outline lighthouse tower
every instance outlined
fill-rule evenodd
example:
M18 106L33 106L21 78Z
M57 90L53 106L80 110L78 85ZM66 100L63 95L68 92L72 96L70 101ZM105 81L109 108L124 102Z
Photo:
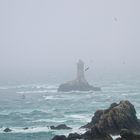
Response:
M85 78L84 72L85 72L84 66L84 62L81 60L79 60L77 64L77 72L76 79L71 81L69 81L60 85L58 89L58 91L64 92L71 91L91 91L89 90L97 91L102 90L98 87L95 87L89 84L88 83Z
M76 79L80 82L86 82L84 72L84 62L81 60L79 60L77 64L77 78Z

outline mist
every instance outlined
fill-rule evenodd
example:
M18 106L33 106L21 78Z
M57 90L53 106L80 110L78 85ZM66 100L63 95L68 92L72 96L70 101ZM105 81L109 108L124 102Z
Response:
M76 63L80 57L85 62L85 66L89 66L90 68L86 74L87 78L91 80L112 77L140 76L140 67L139 63L140 57L139 53L140 51L140 27L139 29L140 21L140 12L139 8L140 2L139 0L105 0L107 1L101 0L72 0L68 1L62 0L26 0L22 1L16 0L1 0L0 3L0 78L1 81L32 81L50 80L63 81L73 79L76 73Z

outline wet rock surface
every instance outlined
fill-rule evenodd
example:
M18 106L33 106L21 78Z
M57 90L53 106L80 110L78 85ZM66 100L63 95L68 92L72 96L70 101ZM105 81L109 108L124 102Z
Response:
M60 136L56 136L51 140L113 140L111 136L105 132L101 130L99 130L96 126L94 127L83 134L74 133L70 133L68 136L69 137Z
M114 134L119 134L122 128L123 129L127 129L135 131L139 131L140 129L140 124L138 119L137 118L135 109L133 105L128 101L121 101L119 104L115 103L111 104L111 105L108 109L104 110L100 110L96 111L91 121L91 122L84 126L81 127L84 128L93 128L91 127L96 126L100 129L104 129L107 133Z
M115 135L121 135L115 140L140 140L140 135L136 133L140 132L140 121L138 120L134 106L128 101L120 101L120 103L119 104L115 103L111 104L109 108L104 110L97 110L94 115L90 123L87 124L81 127L82 128L86 128L87 130L84 134L72 133L67 136L69 137L65 137L65 139L66 140L75 140L79 139L84 140L113 140L110 134ZM59 139L54 139L57 140L64 140L64 139L60 139L62 137L58 137ZM52 140L54 140L53 138Z
M62 124L61 124L57 126L50 126L50 128L56 130L67 129L71 129L73 128L66 126L68 125Z
M98 128L98 127L95 126L93 127L82 135L82 138L85 140L113 140L111 136L103 130Z
M136 133L126 129L122 129L120 133L120 137L119 137L115 140L140 140L140 134L136 134Z
M58 136L57 134L52 140L66 140L66 136L62 135Z

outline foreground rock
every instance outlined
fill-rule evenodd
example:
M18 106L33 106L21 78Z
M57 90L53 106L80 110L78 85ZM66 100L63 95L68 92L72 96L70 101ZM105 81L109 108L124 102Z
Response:
M123 129L128 129L134 131L139 131L140 129L140 125L139 121L136 116L136 112L134 106L128 101L121 101L119 104L115 103L111 104L111 105L108 109L104 110L99 110L95 112L94 116L91 121L91 122L84 126L82 127L85 128L93 128L91 127L96 126L100 129L102 129L106 132L110 134L119 134L122 128Z
M111 136L105 132L101 130L100 131L97 127L93 127L93 128L85 133L80 135L80 134L75 133L71 133L67 136L69 137L66 137L62 135L63 136L56 136L51 140L78 140L76 139L81 140L79 139L84 140L113 140Z
M120 137L115 140L140 140L140 134L133 133L132 131L126 129L122 129L124 130L121 130L120 135L122 137Z
M95 126L93 127L88 131L82 135L82 138L85 140L113 140L111 136L103 130L98 128L98 127Z
M73 140L82 139L82 135L81 135L77 133L70 133L67 138L67 140Z
M6 128L2 131L6 132L10 132L13 131L9 128Z
M61 124L57 126L50 126L50 128L55 130L68 129L72 129L72 128L65 125L65 124Z
M57 134L52 140L66 140L66 136L62 135L58 136Z
M85 73L84 64L82 60L78 60L80 61L77 63L77 76L75 80L68 82L65 83L60 85L58 89L58 91L66 92L71 91L90 91L90 90L94 91L98 91L102 90L98 87L95 87L89 84L88 83L85 78L84 71ZM87 69L88 71L88 68Z
M140 135L136 133L140 132L140 122L137 118L135 109L133 105L128 101L121 101L119 104L115 103L111 104L111 106L107 109L103 110L99 110L95 112L94 116L91 121L91 122L82 127L83 128L88 128L88 129L84 134L80 134L74 133L68 135L70 136L66 137L62 137L61 139L61 136L54 137L55 139L56 140L75 140L79 139L84 140L112 140L112 137L109 135L112 134L113 135L120 134L121 137L120 137L115 140L140 140Z

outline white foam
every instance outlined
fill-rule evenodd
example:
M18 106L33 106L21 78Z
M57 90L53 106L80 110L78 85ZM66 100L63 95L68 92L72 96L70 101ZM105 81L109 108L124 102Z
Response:
M12 127L9 129L13 130L9 133L34 133L43 132L47 132L51 130L47 127L33 127L26 129L25 129L22 127L23 128L19 127ZM0 131L0 133L5 133L4 130L6 128L1 128Z
M45 93L49 91L47 90L36 90L32 91L21 91L16 93L22 94L35 93Z
M112 136L111 134L111 136L113 139L114 140L119 137L119 135L115 136Z
M79 114L80 115L74 114L70 114L72 115L65 115L66 118L71 118L77 120L81 120L83 122L89 122L91 119L91 117L87 115L83 115Z
M54 131L54 134L57 135L64 135L68 136L70 132L71 133L76 133L74 132L81 134L85 133L87 131L85 129L73 128L74 129L66 130L61 130L57 131L59 130Z
M37 122L50 122L48 123L52 122L59 123L63 123L67 120L63 119L61 119L55 118L57 119L54 118L50 119L43 119L33 120L31 121L36 123Z

